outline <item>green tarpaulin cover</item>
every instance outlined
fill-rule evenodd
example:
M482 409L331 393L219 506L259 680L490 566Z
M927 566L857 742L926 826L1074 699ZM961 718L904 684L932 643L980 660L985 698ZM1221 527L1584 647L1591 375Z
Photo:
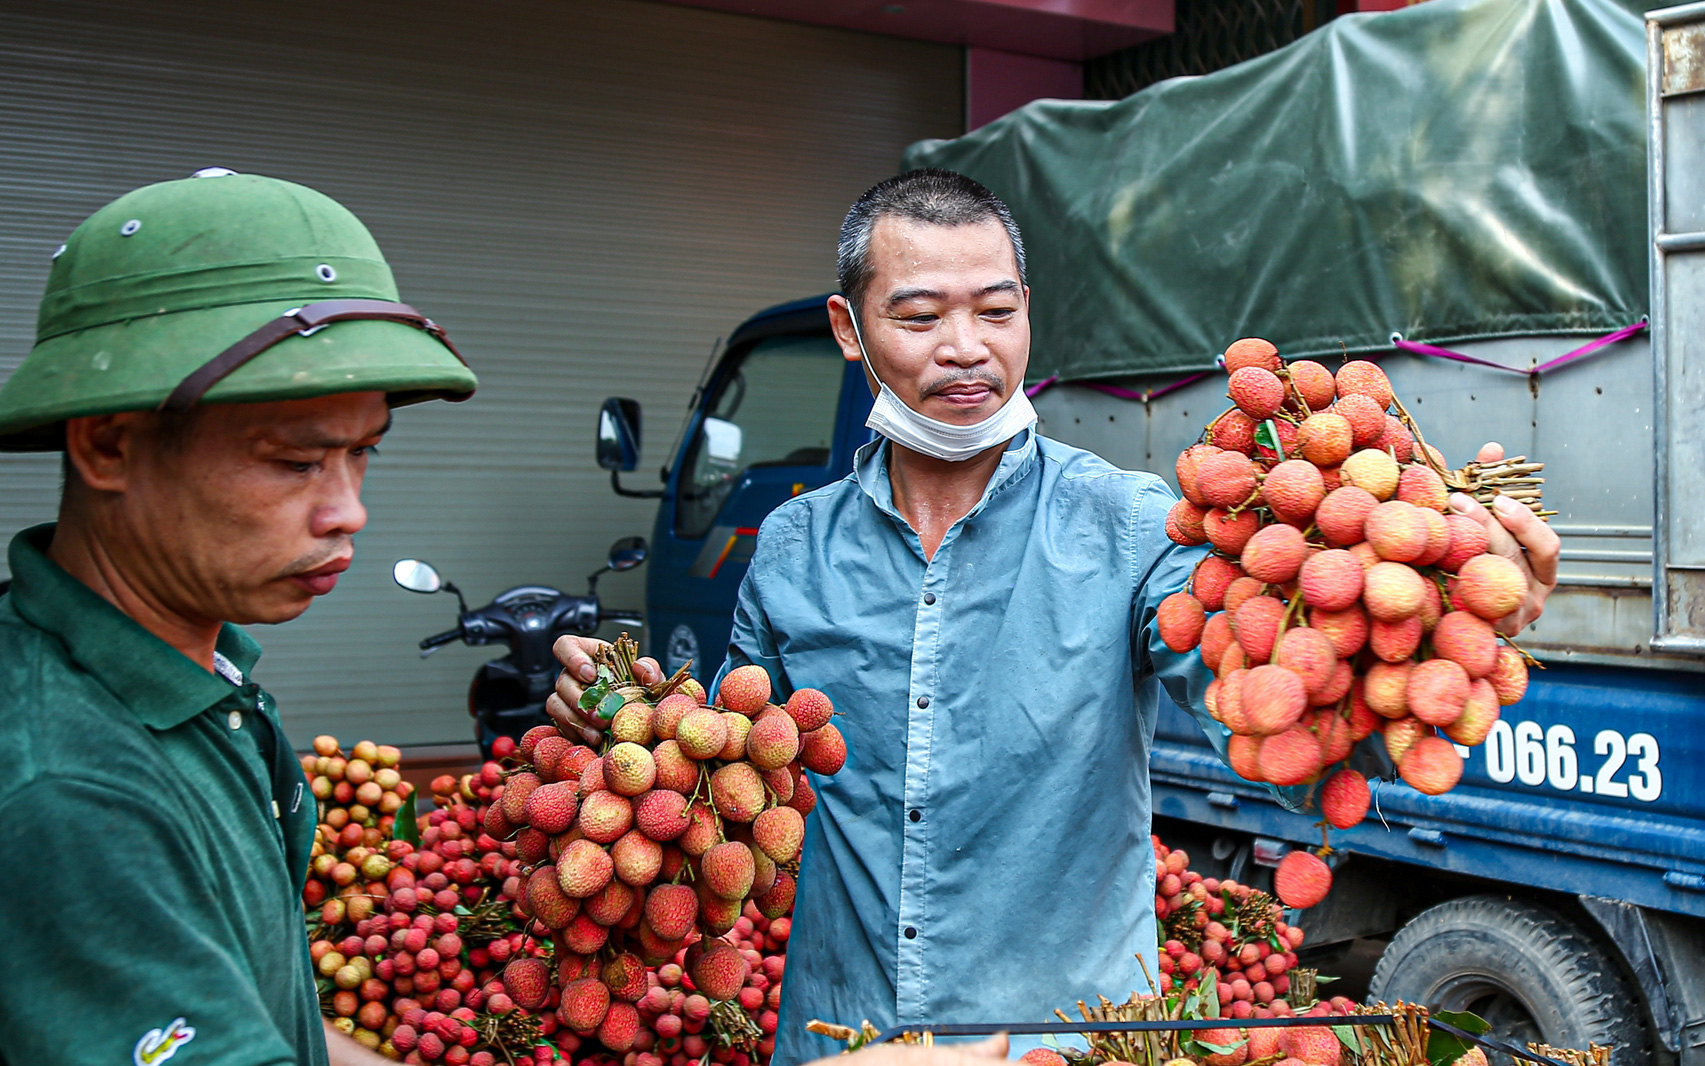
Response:
M1246 334L1268 337L1288 356L1388 349L1392 332L1434 343L1523 334L1605 332L1634 322L1647 308L1644 28L1640 17L1614 0L1430 0L1398 12L1339 18L1282 50L1207 76L1166 81L1118 102L1040 101L956 140L920 142L907 152L906 167L939 166L976 177L1011 204L1028 244L1035 336L1030 377L1088 378L1207 368L1230 341Z

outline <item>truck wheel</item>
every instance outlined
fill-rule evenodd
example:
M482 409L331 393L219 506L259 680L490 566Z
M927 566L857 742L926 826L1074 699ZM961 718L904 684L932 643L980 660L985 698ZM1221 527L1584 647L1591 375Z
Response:
M1439 904L1418 915L1398 932L1380 957L1370 987L1370 1000L1419 1002L1432 1009L1469 1010L1492 1024L1491 1035L1521 1046L1533 1041L1584 1050L1592 1043L1613 1046L1613 1066L1649 1066L1652 1054L1644 1007L1613 959L1575 925L1555 913L1529 903L1492 896L1470 896ZM1493 1054L1495 1063L1507 1057Z

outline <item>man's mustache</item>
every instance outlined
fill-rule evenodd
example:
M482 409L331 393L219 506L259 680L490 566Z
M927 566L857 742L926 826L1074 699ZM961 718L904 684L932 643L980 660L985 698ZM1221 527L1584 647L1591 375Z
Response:
M973 367L949 372L929 384L922 392L922 397L927 398L953 386L968 383L978 383L986 385L996 396L1004 396L1006 392L1005 380L992 371L982 367Z

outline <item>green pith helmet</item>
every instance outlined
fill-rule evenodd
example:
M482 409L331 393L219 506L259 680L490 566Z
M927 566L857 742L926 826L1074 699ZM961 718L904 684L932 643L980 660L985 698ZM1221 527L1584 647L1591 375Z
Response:
M394 406L436 398L459 401L472 394L478 381L437 326L400 301L392 273L364 224L337 202L300 184L213 168L193 178L149 185L120 197L85 220L55 255L38 316L36 344L0 391L0 451L56 450L62 446L66 418L166 407L182 410L194 404L292 400L343 392L384 391Z

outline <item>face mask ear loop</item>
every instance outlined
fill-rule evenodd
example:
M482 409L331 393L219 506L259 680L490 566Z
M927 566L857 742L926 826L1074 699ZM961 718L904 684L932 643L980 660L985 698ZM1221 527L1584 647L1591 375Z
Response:
M873 379L875 379L880 389L886 389L886 386L875 372L874 367L869 358L867 349L863 340L857 316L850 301L848 301L848 314L854 330L862 361Z

